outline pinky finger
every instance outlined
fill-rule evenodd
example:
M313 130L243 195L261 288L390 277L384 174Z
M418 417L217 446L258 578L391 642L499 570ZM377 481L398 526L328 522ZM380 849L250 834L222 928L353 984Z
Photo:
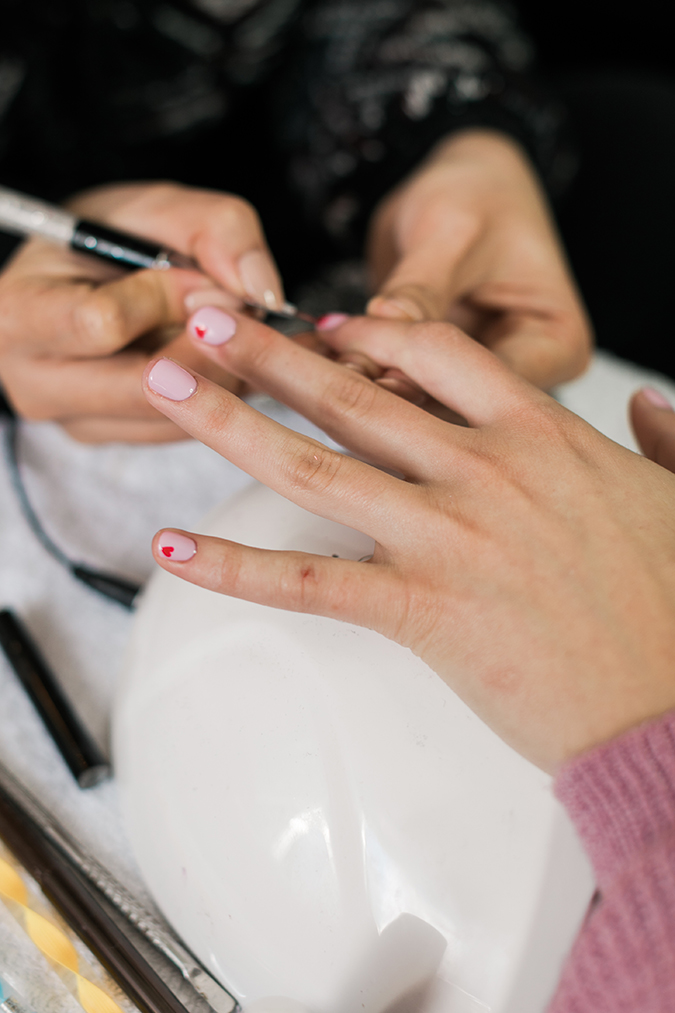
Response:
M264 550L209 536L190 534L172 529L162 529L153 540L153 556L162 568L192 583L213 591L276 608L324 616L375 629L388 636L396 626L397 582L390 567L382 563L358 562L293 551Z

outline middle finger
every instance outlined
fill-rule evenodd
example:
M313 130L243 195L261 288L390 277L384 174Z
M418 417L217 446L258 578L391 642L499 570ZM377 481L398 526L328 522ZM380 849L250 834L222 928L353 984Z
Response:
M441 436L438 421L430 418L418 407L396 398L356 371L308 352L277 332L249 318L236 315L215 314L211 309L208 315L196 313L188 323L188 331L194 342L207 356L308 418L334 439L360 456L417 480L427 476L424 464L430 439ZM230 336L217 345L212 342L226 334Z
M418 495L415 488L358 460L347 457L266 417L239 399L199 375L194 376L172 360L160 359L151 364L144 376L145 392L149 402L189 433L258 480L305 509L363 532L385 546L397 544L405 534L407 510L401 510L401 499ZM397 399L382 392L377 393L397 403ZM319 359L326 366L338 367Z

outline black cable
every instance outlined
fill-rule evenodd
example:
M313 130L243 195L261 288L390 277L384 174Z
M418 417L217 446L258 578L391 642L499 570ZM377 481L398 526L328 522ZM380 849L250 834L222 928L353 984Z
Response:
M19 463L18 446L19 420L11 410L2 412L6 415L4 441L11 482L17 496L24 517L35 536L49 554L65 567L76 579L101 595L116 602L129 610L133 610L136 596L141 589L139 585L106 572L94 569L84 564L75 562L68 557L51 538L44 529L29 499L23 480Z

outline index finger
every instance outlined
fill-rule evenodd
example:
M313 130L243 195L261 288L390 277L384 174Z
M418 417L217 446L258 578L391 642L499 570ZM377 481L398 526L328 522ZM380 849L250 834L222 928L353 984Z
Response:
M255 478L305 509L363 532L382 544L393 546L402 535L406 522L392 506L400 497L412 494L414 487L277 423L201 376L188 371L172 360L164 358L152 362L144 373L144 391L149 402L188 433Z

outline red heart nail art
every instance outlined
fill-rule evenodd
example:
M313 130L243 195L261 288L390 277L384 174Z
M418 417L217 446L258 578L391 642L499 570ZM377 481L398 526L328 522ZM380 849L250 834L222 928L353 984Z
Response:
M163 546L161 550L162 552L166 557L170 557L174 551L174 547L172 546Z
M195 324L193 328L195 335L201 339L204 338L207 332L207 327L203 326L204 325Z

